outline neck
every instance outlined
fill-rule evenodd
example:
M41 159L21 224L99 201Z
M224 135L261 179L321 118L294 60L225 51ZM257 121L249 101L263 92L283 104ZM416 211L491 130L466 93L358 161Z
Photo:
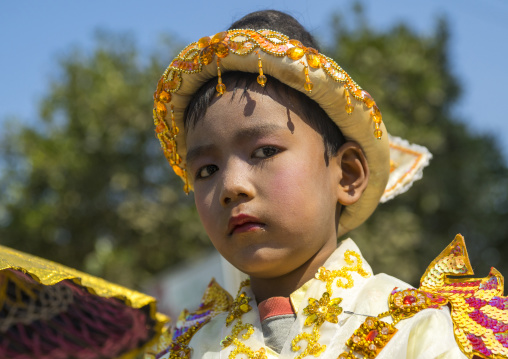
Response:
M251 276L251 288L255 296L257 303L259 303L271 297L288 297L295 291L315 276L315 274L333 252L336 248L336 242L332 243L328 243L317 253L301 266L290 272L281 276L272 278L263 278Z

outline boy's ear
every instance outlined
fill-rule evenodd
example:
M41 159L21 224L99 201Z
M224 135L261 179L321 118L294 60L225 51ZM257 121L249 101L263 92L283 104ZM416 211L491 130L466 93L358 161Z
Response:
M369 169L365 155L359 144L351 141L346 143L340 147L334 159L338 167L339 172L338 180L337 195L339 203L346 206L353 204L358 201L368 184L369 178Z

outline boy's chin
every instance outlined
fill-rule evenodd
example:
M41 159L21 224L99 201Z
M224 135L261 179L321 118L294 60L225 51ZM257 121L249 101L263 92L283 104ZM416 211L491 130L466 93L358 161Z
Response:
M295 258L290 256L278 255L273 254L271 255L252 255L248 256L243 260L237 257L232 263L235 267L252 278L257 278L268 279L281 277L293 271L306 262L305 258L300 261L302 262L299 266L299 261L294 261Z

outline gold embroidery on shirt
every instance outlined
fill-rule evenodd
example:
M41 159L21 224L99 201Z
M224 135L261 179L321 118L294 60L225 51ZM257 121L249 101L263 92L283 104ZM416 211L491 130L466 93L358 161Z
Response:
M241 292L243 287L250 285L250 280L246 280L241 283L240 288L226 319L226 326L229 326L232 322L236 320L235 324L230 335L227 335L220 343L223 349L231 345L234 346L227 359L235 359L240 354L244 354L250 359L267 359L265 348L261 348L256 352L241 341L246 340L254 333L254 325L247 323L243 323L241 319L242 315L249 312L252 308L249 303L252 299L247 296L245 292Z
M338 270L328 270L324 267L319 268L316 278L326 283L327 291L323 293L321 299L309 298L309 305L302 311L307 317L304 326L313 326L311 333L303 332L297 335L291 342L293 351L297 352L301 350L300 341L306 341L308 346L294 359L301 359L309 355L316 357L320 356L326 349L326 345L317 343L320 338L319 327L326 321L334 324L338 322L338 315L342 314L342 309L339 305L343 298L337 298L331 299L333 292L332 285L337 278L336 287L347 289L354 287L354 281L351 272L355 272L364 277L371 275L363 269L361 256L357 253L348 249L344 254L346 265ZM345 282L341 280L345 278Z
M155 353L150 351L146 352L145 359L159 357L169 352L169 359L190 359L192 350L189 344L195 333L199 330L214 317L219 314L227 311L232 305L233 299L213 278L204 294L198 309L192 313L186 310L181 313L177 323L172 333L168 331L161 337Z
M326 345L319 344L318 342L320 338L319 327L315 325L311 333L305 332L298 334L291 342L292 346L291 347L294 352L301 350L301 346L297 344L302 341L307 341L307 345L304 350L294 359L300 359L306 356L311 355L317 357L321 355L326 349Z
M337 287L346 289L353 288L354 282L350 272L355 272L364 277L368 277L370 274L362 268L363 263L360 254L350 250L347 250L344 255L344 259L347 264L338 270L328 270L324 267L319 268L316 278L327 283L326 284L327 292L332 294L332 287L333 283L337 278L336 285Z
M231 309L226 320L226 326L228 326L236 319L240 319L243 314L248 312L253 308L248 304L251 298L247 296L245 292L241 292L243 293L239 293L234 301ZM243 287L244 285L240 286Z
M315 278L326 283L327 291L323 293L320 299L309 298L309 305L302 311L307 317L304 326L312 326L311 332L303 332L294 337L291 343L291 348L295 353L303 349L299 342L308 342L304 349L294 359L301 359L309 355L316 357L320 356L326 349L326 345L319 343L320 335L319 328L326 321L334 324L338 323L338 316L342 313L342 309L339 305L343 298L331 298L333 291L332 286L335 280L337 287L347 289L353 287L354 283L351 273L355 272L364 277L371 275L362 267L363 263L359 254L348 249L344 254L346 265L338 270L328 270L321 266ZM252 309L249 303L252 299L246 293L241 291L243 287L251 284L248 280L242 283L228 315L226 319L226 327L236 321L230 334L221 341L221 345L224 349L230 346L234 346L227 359L234 359L240 354L244 354L250 359L267 359L266 351L263 347L256 351L245 344L242 340L248 340L254 332L254 328L252 324L242 322L241 317Z
M257 351L253 350L242 342L241 339L245 340L249 339L254 332L254 326L248 323L243 324L239 318L232 330L231 334L225 337L221 342L221 346L225 348L231 345L235 347L230 353L228 357L230 359L234 359L239 354L245 354L250 359L267 359L265 348L261 348ZM242 334L240 333L245 332Z
M304 308L303 312L307 317L305 324L307 326L315 324L319 326L326 321L333 323L338 323L338 315L342 314L342 309L339 305L343 298L330 299L330 295L328 292L324 292L320 300L317 300L313 298L308 298L309 305L305 308Z

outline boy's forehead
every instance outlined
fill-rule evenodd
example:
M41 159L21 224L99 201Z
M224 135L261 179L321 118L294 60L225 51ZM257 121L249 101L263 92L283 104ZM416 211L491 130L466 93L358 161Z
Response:
M199 131L199 127L209 129L236 130L246 134L257 135L283 128L288 129L286 123L291 122L294 114L287 104L277 99L276 94L268 91L258 91L247 88L240 93L228 92L213 101L206 113L202 121L197 123L195 129ZM188 132L193 133L192 128ZM220 124L221 127L216 128Z
M187 152L187 161L192 162L194 149L209 144L219 144L223 141L230 143L240 143L257 138L271 136L276 136L285 134L292 135L298 132L311 130L316 133L311 137L318 137L322 146L322 138L304 119L284 102L279 100L276 92L269 89L265 90L252 89L248 88L243 92L245 88L242 88L242 93L232 91L228 91L213 101L202 119L186 131Z

